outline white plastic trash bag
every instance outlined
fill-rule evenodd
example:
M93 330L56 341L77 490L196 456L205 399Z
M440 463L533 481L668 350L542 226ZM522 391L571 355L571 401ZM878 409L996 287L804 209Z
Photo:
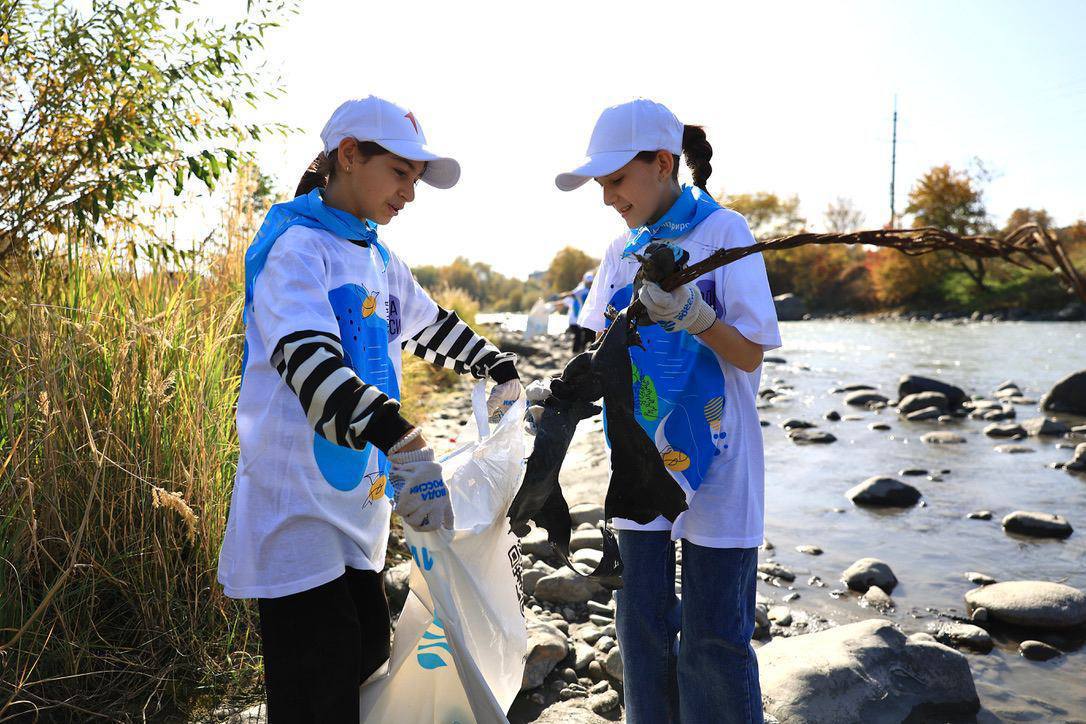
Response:
M548 333L549 325L549 307L543 299L539 299L530 310L526 324L524 339L529 340L536 336L545 335Z
M361 721L403 724L487 724L507 721L505 714L521 687L527 641L520 580L521 566L518 539L510 533L506 512L521 483L524 469L525 442L522 421L526 407L523 397L510 408L491 433L487 419L483 382L478 382L473 393L473 406L481 440L464 446L441 461L455 516L455 529L421 533L405 527L405 539L413 556L407 601L396 625L387 675L373 678L360 689Z

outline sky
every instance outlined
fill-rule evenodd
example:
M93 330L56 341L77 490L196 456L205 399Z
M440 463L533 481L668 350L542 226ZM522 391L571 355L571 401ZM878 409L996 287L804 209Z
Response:
M798 194L810 229L822 229L826 206L837 197L847 197L864 215L864 227L880 227L888 221L891 119L895 94L898 107L897 210L904 210L908 188L930 167L946 163L963 170L977 157L996 175L984 192L988 208L998 225L1018 206L1045 207L1061 225L1086 216L1086 2L967 0L932 2L566 2L346 2L302 0L300 11L267 37L265 60L284 83L284 96L259 108L256 120L283 122L302 130L286 139L269 140L257 148L258 161L286 196L321 146L318 132L341 101L374 93L412 109L431 145L462 162L461 183L446 192L421 185L415 202L380 234L408 264L445 264L458 255L486 262L502 273L521 277L547 266L556 251L570 244L598 257L624 226L593 183L567 194L556 190L553 177L583 157L593 125L602 108L640 96L663 102L685 123L704 125L714 151L710 192Z

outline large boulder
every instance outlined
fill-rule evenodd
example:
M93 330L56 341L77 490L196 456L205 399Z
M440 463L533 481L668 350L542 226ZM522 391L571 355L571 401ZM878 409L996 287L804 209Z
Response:
M927 721L972 714L979 710L979 700L967 660L964 655L925 636L908 638L884 619L871 619L811 634L775 639L757 651L764 710L783 724L837 724L883 722L900 722L909 718Z
M555 626L540 619L530 611L525 611L528 640L527 652L521 690L528 690L541 686L547 675L568 655L568 643L564 634Z
M896 507L909 507L914 505L920 500L921 494L919 490L908 484L893 478L876 476L863 481L846 492L846 496L856 505Z
M778 295L773 298L777 317L779 321L801 321L808 312L805 302L794 294L790 293Z
M903 400L910 395L927 392L937 392L943 394L946 398L949 409L955 409L961 407L968 397L963 389L938 380L915 375L904 375L899 379L898 392L898 398Z
M1086 415L1086 370L1081 370L1067 376L1055 384L1051 390L1042 397L1040 405L1042 410L1050 412Z
M1065 584L1040 581L1010 581L983 586L965 593L965 601L970 610L985 608L990 618L1009 624L1030 627L1052 629L1075 627L1086 623L1086 593Z

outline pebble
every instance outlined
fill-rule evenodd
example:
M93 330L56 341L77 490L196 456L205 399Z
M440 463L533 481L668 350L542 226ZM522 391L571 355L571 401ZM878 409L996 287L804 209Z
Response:
M616 679L621 681L623 677L623 662L619 648L616 646L610 650L604 663L604 669L608 674Z
M769 562L758 564L758 571L766 576L778 578L790 582L795 580L795 574L780 564Z
M974 609L970 617L972 621L981 622L987 622L989 618L988 611L985 607L978 607Z
M606 616L598 614L590 614L589 619L592 623L599 625L604 626L611 622L614 618L611 616Z
M1019 646L1019 651L1022 656L1028 659L1038 661L1044 661L1063 655L1060 651L1054 647L1042 642L1033 640L1025 640Z
M993 647L992 639L986 630L975 625L957 622L944 622L935 626L933 632L934 638L941 643L958 648L965 648L980 653L988 653Z
M876 585L871 585L861 598L862 602L869 607L881 612L885 612L895 607L893 600L883 589Z
M609 690L602 693L591 696L588 701L591 709L596 713L601 715L614 710L619 705L620 701L618 693L613 690Z
M1047 513L1021 510L1010 513L1002 519L1002 526L1007 532L1036 537L1054 538L1061 539L1069 537L1073 531L1072 527L1063 516Z
M604 692L608 690L610 686L609 682L605 681L601 681L596 683L590 688L590 692L595 694Z
M589 600L586 605L591 613L594 613L608 616L613 618L614 612L611 606L593 600Z
M840 421L841 417L840 413L835 410L832 410L825 413L824 418L829 421Z
M872 423L867 426L874 431L887 431L892 429L890 425L885 423Z
M571 535L570 542L570 551L576 551L585 548L589 548L597 550L602 550L603 542L603 536L602 531L597 528L593 528L585 530L577 530Z
M929 471L925 469L909 468L911 469L904 469L899 471L899 475L904 476L925 476L929 474Z
M946 444L962 444L967 441L964 437L956 433L948 431L937 431L926 433L921 436L921 441L927 444L935 444L939 445Z
M801 594L797 592L793 592L785 596L781 599L786 602L791 602L800 598Z
M830 433L824 431L801 429L794 429L789 432L789 437L795 444L827 444L835 442L838 439Z
M601 662L594 660L588 664L588 670L589 678L597 682L605 679L606 675Z
M1003 445L998 445L993 448L996 452L1007 454L1014 454L1033 453L1037 450L1026 446L1009 444L1001 444Z
M842 580L850 589L861 592L866 592L872 585L877 586L887 593L891 592L897 583L896 577L887 563L875 558L867 557L858 560L842 573Z
M615 640L610 636L603 636L596 642L595 647L597 651L608 652L615 644Z
M993 512L986 510L980 510L971 512L966 516L968 519L983 520L990 520L993 516Z
M820 547L813 545L801 545L796 547L797 551L804 554L816 556L818 555L822 555L823 551Z

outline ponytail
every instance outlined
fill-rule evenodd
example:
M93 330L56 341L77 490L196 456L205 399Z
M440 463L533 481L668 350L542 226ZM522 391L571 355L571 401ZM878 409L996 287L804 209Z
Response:
M303 174L295 191L295 197L306 195L316 188L326 188L328 182L334 171L334 163L329 155L321 151L311 163Z
M325 189L329 182L335 178L337 164L338 150L334 148L332 152L320 152L304 172L295 191L295 197L305 195L317 188ZM390 153L387 149L372 141L356 141L358 151L364 163L372 157Z
M682 141L682 153L686 160L686 164L692 174L694 185L702 190L707 192L706 184L712 172L712 167L710 161L713 151L702 126L684 125ZM658 151L641 151L634 157L638 160L648 163L653 162L657 155ZM678 178L680 156L673 156L674 160L672 175L672 179L677 182Z
M687 166L693 175L693 185L707 192L706 186L708 179L712 172L711 159L713 151L702 126L684 125L682 141L682 152L685 157Z

